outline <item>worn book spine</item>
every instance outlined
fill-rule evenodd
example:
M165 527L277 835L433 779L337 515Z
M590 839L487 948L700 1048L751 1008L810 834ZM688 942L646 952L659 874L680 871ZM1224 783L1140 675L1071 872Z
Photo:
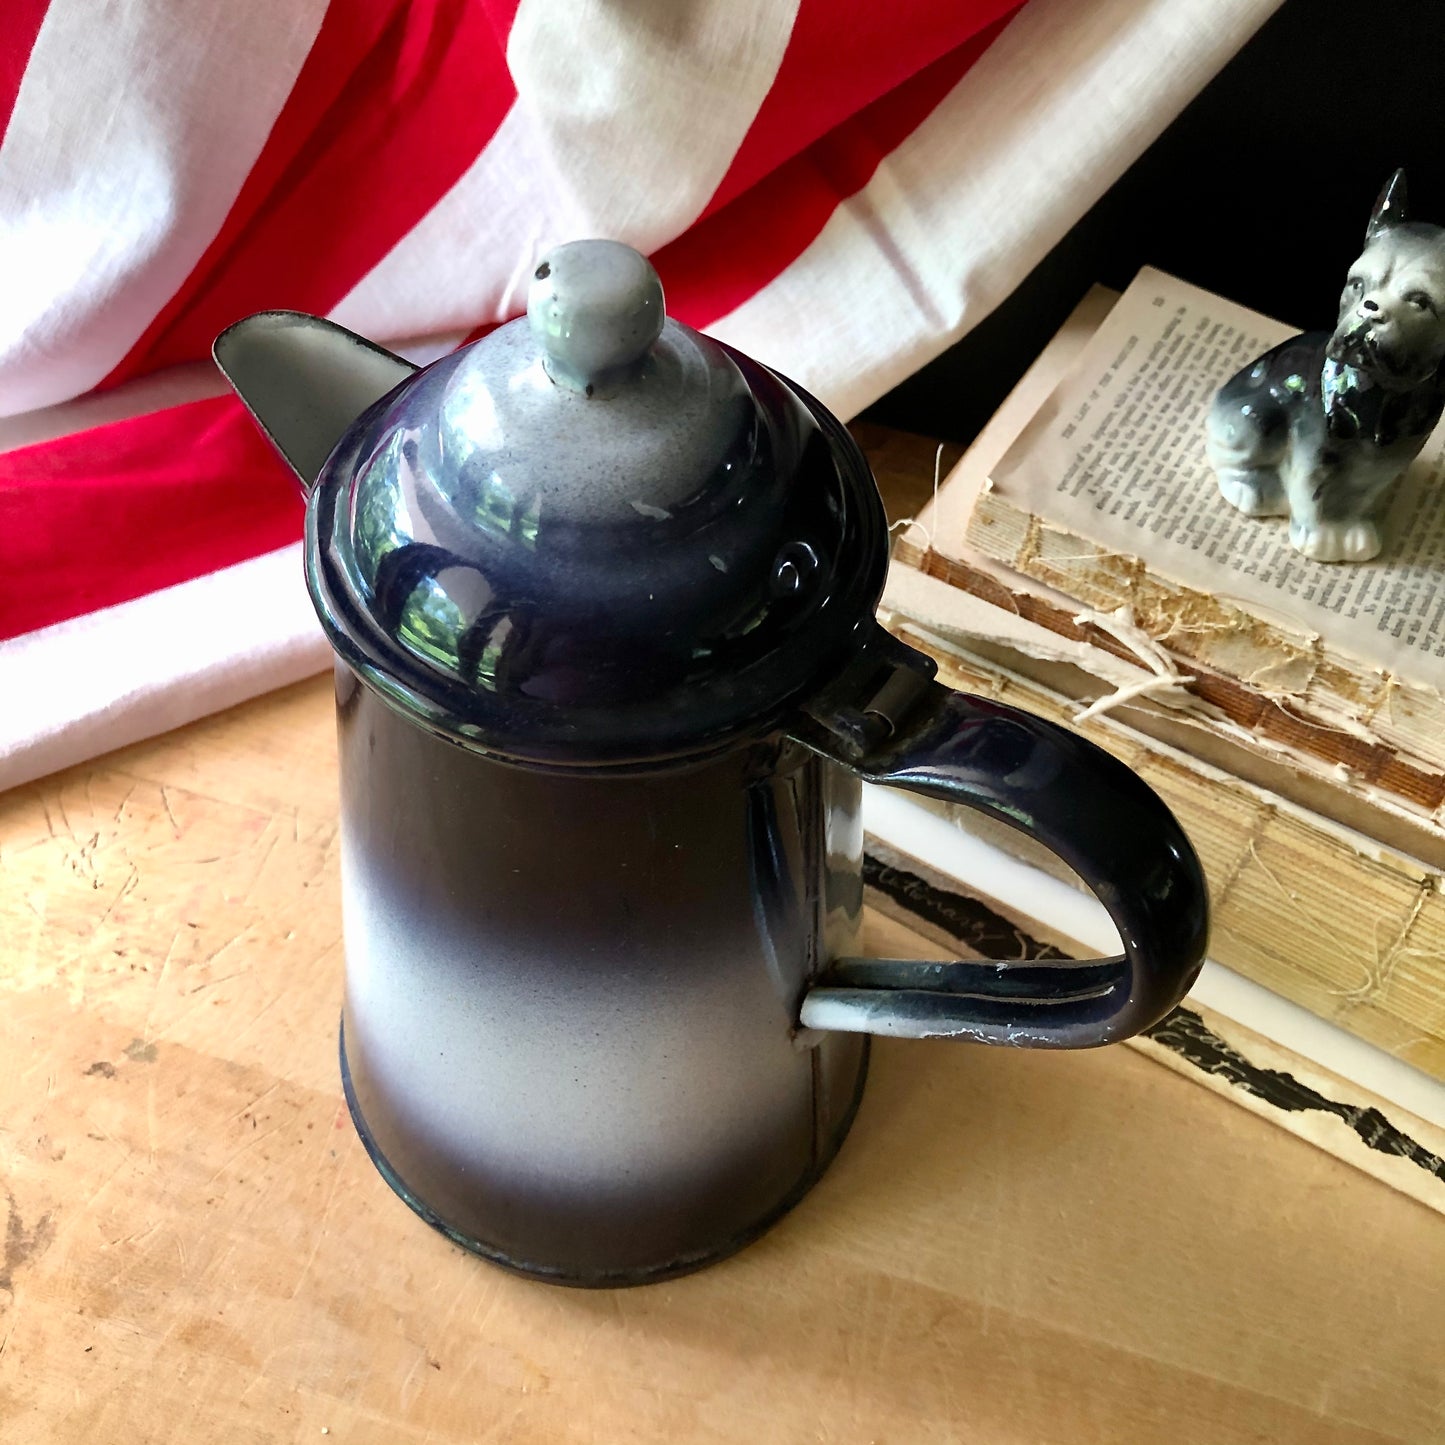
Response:
M1160 716L1174 715L1202 733L1211 733L1234 760L1222 765L1339 821L1445 867L1445 773L1404 755L1372 737L1315 722L1273 697L1265 696L1195 661L1176 660L1182 684L1152 709ZM1029 585L1025 580L964 558L952 558L902 541L895 550L890 589L896 591L908 572L946 586L966 624L980 606L1027 622L1062 644L1061 651L1079 666L1103 676L1105 659L1140 667L1140 630ZM1021 669L1031 676L1026 658Z
M1106 613L1126 608L1134 623L1185 665L1196 664L1241 683L1240 692L1275 702L1323 735L1350 737L1401 754L1404 765L1424 775L1445 773L1445 696L1323 646L1318 637L1282 619L1268 617L1229 598L1201 592L1150 570L1139 557L1110 551L1047 519L1035 515L987 486L976 500L965 534L965 543L986 557L1077 600L1083 608Z
M1372 840L1120 723L1106 713L1075 728L1109 750L1150 783L1176 812L1198 851L1210 884L1213 913L1210 953L1217 961L1435 1077L1445 1081L1445 879L1422 861ZM904 640L936 657L942 680L959 689L1010 703L1072 728L1078 709L1068 698L989 659L979 659L894 615L889 624ZM960 809L952 816L965 829L977 829L978 817Z

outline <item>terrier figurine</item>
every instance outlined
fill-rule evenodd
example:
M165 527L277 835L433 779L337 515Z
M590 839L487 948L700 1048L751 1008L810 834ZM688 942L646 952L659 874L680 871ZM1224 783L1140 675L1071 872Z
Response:
M1389 490L1417 455L1445 407L1445 228L1407 220L1405 174L1398 169L1382 191L1367 226L1364 251L1348 273L1334 333L1308 332L1282 343L1231 378L1217 393L1206 423L1206 452L1224 499L1249 516L1289 516L1289 543L1310 559L1324 562L1369 560L1381 551L1379 520Z

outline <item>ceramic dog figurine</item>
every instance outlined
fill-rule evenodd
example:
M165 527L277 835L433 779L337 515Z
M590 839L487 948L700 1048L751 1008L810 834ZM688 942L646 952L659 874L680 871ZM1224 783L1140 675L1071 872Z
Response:
M1224 498L1248 516L1289 516L1289 542L1314 561L1365 561L1379 554L1381 543L1378 521L1387 492L1420 450L1441 415L1445 393L1445 228L1407 220L1404 171L1396 171L1381 193L1367 227L1364 251L1349 272L1334 333L1308 332L1284 342L1235 375L1216 394L1206 425L1206 452Z

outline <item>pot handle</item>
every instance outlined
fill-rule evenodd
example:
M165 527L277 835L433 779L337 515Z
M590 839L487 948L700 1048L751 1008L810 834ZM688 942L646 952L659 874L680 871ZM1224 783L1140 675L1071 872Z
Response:
M805 1027L907 1037L951 1037L1016 1046L1075 1049L1112 1043L1143 1030L1167 1014L1186 995L1202 964L1209 923L1206 881L1194 849L1167 806L1136 774L1102 748L1050 722L1011 707L954 691L933 681L934 663L877 627L842 678L808 708L793 734L806 746L869 781L972 807L1043 842L1085 880L1110 913L1125 945L1122 956L1076 962L934 962L841 957L828 966L802 1000L801 1021Z

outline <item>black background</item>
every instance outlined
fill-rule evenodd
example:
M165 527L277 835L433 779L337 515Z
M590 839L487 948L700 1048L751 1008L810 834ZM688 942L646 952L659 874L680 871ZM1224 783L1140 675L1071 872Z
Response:
M1288 0L1246 46L999 308L948 351L864 413L868 419L958 442L970 440L1091 284L1097 281L1121 290L1146 263L1301 328L1330 327L1348 266L1358 254L1374 199L1395 166L1406 167L1412 217L1445 225L1445 4L1440 0L1391 0L1371 6L1339 0Z

